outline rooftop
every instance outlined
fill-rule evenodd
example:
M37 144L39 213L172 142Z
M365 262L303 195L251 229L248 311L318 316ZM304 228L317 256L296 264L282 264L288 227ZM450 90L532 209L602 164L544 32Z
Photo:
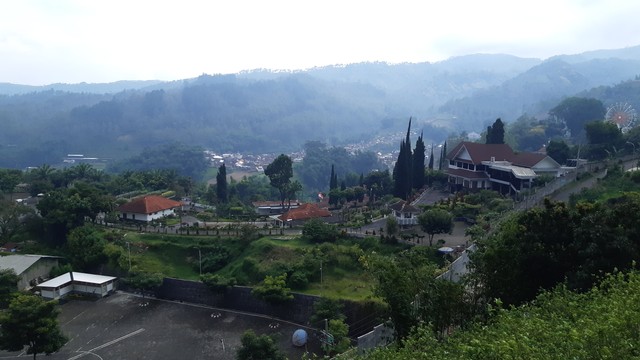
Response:
M99 275L77 272L73 272L73 281L94 284L102 284L116 279L116 277L107 276ZM71 273L67 273L42 283L37 286L40 288L55 288L65 284L71 282Z
M182 206L180 202L156 195L149 195L147 196L139 197L129 202L118 207L117 210L121 212L125 212L143 214L150 214Z
M42 258L57 258L52 256L36 255L10 255L6 256L0 256L0 270L9 269L13 269L17 275L20 275L39 260Z

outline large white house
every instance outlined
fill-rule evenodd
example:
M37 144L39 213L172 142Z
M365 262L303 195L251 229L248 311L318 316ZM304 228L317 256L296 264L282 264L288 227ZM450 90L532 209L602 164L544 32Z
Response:
M173 215L176 208L181 208L182 203L161 196L153 195L138 197L129 202L119 206L117 209L121 214L121 219L126 220L132 220L149 222L167 216Z
M485 144L469 142L461 142L447 155L448 165L446 172L449 177L449 186L451 191L491 189L506 195L515 195L523 190L531 188L536 177L543 174L558 176L564 174L564 169L553 159L546 154L536 153L515 153L508 144Z

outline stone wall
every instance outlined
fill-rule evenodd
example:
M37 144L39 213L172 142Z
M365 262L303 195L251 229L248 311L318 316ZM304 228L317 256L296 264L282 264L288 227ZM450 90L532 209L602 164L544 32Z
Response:
M163 299L202 304L221 308L270 316L300 324L307 324L309 318L313 312L313 305L320 297L310 295L300 294L294 294L294 299L285 303L276 305L271 304L251 296L251 287L235 286L220 294L215 294L210 291L206 285L200 282L169 278L165 278L157 293L158 297Z

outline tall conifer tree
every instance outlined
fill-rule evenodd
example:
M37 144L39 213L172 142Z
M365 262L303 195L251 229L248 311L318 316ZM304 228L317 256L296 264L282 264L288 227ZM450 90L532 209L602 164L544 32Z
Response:
M434 158L433 143L431 146L431 150L428 166L429 171L434 169Z
M331 170L330 180L329 189L332 190L338 187L337 180L337 175L336 175L334 166L332 163Z
M406 200L409 196L412 188L411 184L412 180L412 159L410 138L411 118L410 119L405 141L401 142L400 151L393 171L394 187L394 196L401 198Z
M447 149L447 145L446 141L445 141L442 148L440 157L439 166L439 170L444 170L447 166L446 161Z
M413 152L413 169L412 167L413 174L412 188L416 189L420 189L424 186L425 182L425 151L426 151L423 139L423 135L422 132L416 142L416 145Z
M219 202L224 203L228 202L228 191L227 176L226 167L224 163L219 167L216 177L216 195Z

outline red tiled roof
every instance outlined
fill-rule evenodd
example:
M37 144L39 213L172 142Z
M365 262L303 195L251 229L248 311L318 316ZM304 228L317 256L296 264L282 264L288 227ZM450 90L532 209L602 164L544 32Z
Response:
M149 214L182 206L181 203L161 196L153 195L140 197L118 207L117 210L121 212L144 214Z
M465 178L470 179L489 179L489 178L485 172L469 171L471 170L461 169L446 169L446 173L451 175Z
M458 145L447 155L447 159L454 159L463 147L468 151L473 163L477 165L481 164L484 161L490 161L492 157L497 161L508 161L517 166L531 168L549 156L542 153L527 152L515 153L508 144L485 144L469 142L463 142Z
M317 204L306 203L301 205L298 208L289 210L284 214L279 217L281 221L298 220L303 220L322 217L328 217L332 215L328 210L319 208Z
M548 156L546 154L536 153L532 153L526 152L528 153L519 153L514 155L511 161L513 165L531 168L540 162Z
M506 144L486 144L470 142L461 142L447 155L446 159L454 159L463 147L467 150L472 160L472 163L478 165L482 163L482 161L490 161L492 157L497 161L510 160L514 155L514 153L510 146Z

